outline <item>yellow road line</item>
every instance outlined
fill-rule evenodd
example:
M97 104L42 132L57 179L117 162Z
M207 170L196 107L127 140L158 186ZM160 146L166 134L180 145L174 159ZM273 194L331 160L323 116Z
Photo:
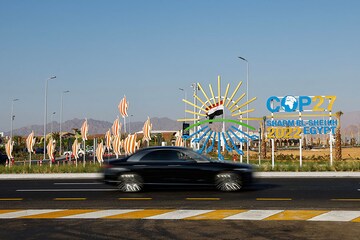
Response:
M315 217L324 213L328 212L329 211L313 210L286 210L284 211L266 218L263 220L307 220L311 218Z
M6 210L0 210L0 214L8 213L20 211L23 211L19 209L19 210L8 209Z
M331 199L331 201L350 201L348 202L353 201L360 201L360 199Z
M292 201L292 199L290 198L256 198L257 201Z
M221 199L219 198L186 198L186 200L195 201L217 201Z
M354 219L350 222L360 222L360 217Z
M152 198L117 198L120 200L152 200Z
M99 210L83 209L74 209L72 210L66 210L53 212L40 214L33 215L22 217L21 218L40 219L58 218L72 215L94 212Z
M104 218L108 219L140 219L153 216L170 212L175 211L173 210L159 210L155 209L153 210L141 210L127 213L115 215L107 217Z
M85 200L88 198L54 198L55 201L80 201Z
M24 199L22 198L0 198L0 201L21 201Z
M184 220L219 220L242 212L246 212L248 210L215 210L213 211L208 213L202 214L192 217L185 218Z

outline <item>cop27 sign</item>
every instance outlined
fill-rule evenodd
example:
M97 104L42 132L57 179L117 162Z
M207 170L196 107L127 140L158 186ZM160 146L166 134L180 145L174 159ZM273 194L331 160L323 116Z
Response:
M267 137L271 139L277 138L278 139L300 139L302 134L309 134L313 135L318 134L335 134L335 130L338 124L337 120L328 119L328 120L311 119L305 120L301 119L301 116L306 117L306 115L301 115L302 112L330 112L327 114L320 114L317 116L330 116L335 99L336 101L336 96L296 96L288 95L283 97L272 96L268 98L266 105L267 109L272 113L272 119L266 120L266 126L268 127L268 131ZM274 114L280 113L284 113L298 112L298 114L290 115L292 117L300 117L296 120L282 118L280 114L274 120ZM313 114L309 116L315 116ZM286 118L288 115L284 115Z
M273 113L278 112L295 112L293 111L301 112L308 111L317 112L321 112L325 111L325 106L327 111L331 112L333 104L336 99L336 96L312 96L314 97L306 96L302 96L296 97L289 95L288 96L282 97L271 96L267 101L267 106L266 104L268 110ZM328 100L328 104L327 101L325 101Z

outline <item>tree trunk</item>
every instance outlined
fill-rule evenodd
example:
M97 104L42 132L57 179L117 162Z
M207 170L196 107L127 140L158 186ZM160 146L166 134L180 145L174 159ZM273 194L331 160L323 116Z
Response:
M342 160L342 155L341 138L341 133L340 128L339 126L336 130L335 139L335 159L338 160Z

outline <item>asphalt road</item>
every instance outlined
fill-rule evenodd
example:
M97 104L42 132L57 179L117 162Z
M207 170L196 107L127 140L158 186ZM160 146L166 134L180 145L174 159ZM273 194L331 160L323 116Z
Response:
M95 179L91 180L22 180L0 181L0 193L1 209L28 208L34 209L43 208L96 208L100 209L115 208L165 208L198 209L237 209L241 208L252 209L271 209L275 208L290 209L325 209L360 210L360 179L354 178L300 178L278 179L261 178L253 186L236 193L227 193L219 192L213 189L163 189L153 188L141 193L121 193L113 186L106 185Z
M305 210L312 209L321 210L360 211L360 178L303 178L290 179L279 178L275 179L263 178L249 188L237 193L224 193L209 189L150 189L145 192L133 194L120 193L112 186L105 185L95 179L81 180L22 180L0 181L0 209L6 211L6 209L131 209L259 209L267 210L280 209ZM358 222L334 222L282 221L204 220L200 221L184 220L103 219L0 219L0 239L148 239L260 239L357 239L360 235L360 226Z

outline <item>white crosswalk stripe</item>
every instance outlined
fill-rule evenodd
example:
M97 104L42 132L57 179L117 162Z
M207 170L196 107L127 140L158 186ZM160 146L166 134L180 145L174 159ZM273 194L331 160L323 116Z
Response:
M248 210L250 211L240 213L229 217L225 218L225 220L261 220L278 213L282 212L284 210Z
M360 216L360 211L330 211L330 212L322 214L313 218L312 218L307 221L350 221Z
M214 210L177 210L171 212L158 215L150 217L144 218L147 219L182 219L206 213L213 211Z
M105 210L87 213L73 215L62 217L60 218L69 219L93 219L106 217L115 215L120 214L128 213L130 212L139 211L136 209L131 209L125 210L127 209L121 210L115 209L111 209L109 210Z
M65 209L59 210L61 209L46 209L44 210L27 210L12 212L0 214L0 219L6 219L17 218L29 216L39 214L54 212L61 211Z

